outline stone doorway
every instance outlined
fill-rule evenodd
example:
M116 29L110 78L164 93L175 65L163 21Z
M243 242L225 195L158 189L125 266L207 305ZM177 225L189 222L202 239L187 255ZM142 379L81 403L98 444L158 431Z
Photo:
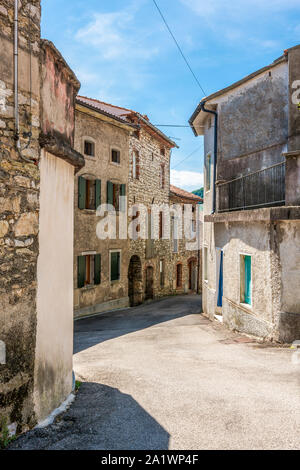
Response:
M194 258L188 261L189 283L189 290L195 292L197 292L197 260Z
M136 255L133 255L130 260L128 272L128 293L130 302L130 306L133 307L142 304L143 300L143 288L142 271L142 267L140 258Z
M152 266L148 266L146 269L146 281L145 296L145 300L149 300L154 298L154 286L153 288L154 282L154 270Z

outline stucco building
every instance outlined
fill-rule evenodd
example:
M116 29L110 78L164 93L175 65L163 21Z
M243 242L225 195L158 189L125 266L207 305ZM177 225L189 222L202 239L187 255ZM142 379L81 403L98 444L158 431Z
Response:
M290 342L300 338L300 154L300 121L299 100L300 46L285 51L284 55L269 65L234 84L203 99L189 120L195 135L204 135L205 149L204 227L203 270L203 305L206 315L213 319L216 313L222 314L224 323L232 329L283 342Z
M5 0L1 2L0 17L0 201L0 391L0 416L12 432L25 430L42 420L66 399L72 390L73 308L73 222L74 172L84 165L84 158L72 149L74 134L74 101L80 84L52 43L40 40L40 2L35 0L30 3Z

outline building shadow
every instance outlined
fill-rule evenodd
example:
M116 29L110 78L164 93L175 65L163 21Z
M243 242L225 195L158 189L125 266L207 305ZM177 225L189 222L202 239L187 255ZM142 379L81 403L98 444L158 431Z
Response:
M43 429L36 429L22 436L11 445L9 450L35 450L39 449L50 450L168 450L170 434L143 408L129 395L122 393L117 389L101 384L90 382L85 382L81 386L77 394L76 400L65 414L60 416L57 422Z
M74 332L74 354L106 341L160 324L168 321L196 314L202 314L202 298L198 295L183 295L179 296L170 297L128 309L106 313L80 320L75 321ZM196 322L206 322L205 318L201 316Z

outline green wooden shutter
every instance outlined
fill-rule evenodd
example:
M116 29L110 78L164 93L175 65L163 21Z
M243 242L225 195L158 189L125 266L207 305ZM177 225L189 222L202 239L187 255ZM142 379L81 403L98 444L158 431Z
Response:
M96 180L95 183L95 193L96 209L96 211L101 204L101 180Z
M125 184L121 184L120 187L120 197L125 197L126 195L126 186ZM120 210L121 212L125 212L126 210L126 205L125 200L122 199L121 202L120 206Z
M245 303L251 305L251 292L252 288L251 269L251 256L246 256L244 257L245 275Z
M86 179L81 176L79 176L78 181L78 205L79 209L85 209L86 205Z
M95 254L94 271L94 283L95 285L99 285L101 282L101 256L102 255L98 254L96 256Z
M115 252L111 253L111 281L114 281L119 280L120 276L120 253L118 252Z
M107 181L107 204L109 204L113 205L113 183L112 183L109 181Z
M86 275L86 261L85 256L78 256L78 288L80 288L84 287Z

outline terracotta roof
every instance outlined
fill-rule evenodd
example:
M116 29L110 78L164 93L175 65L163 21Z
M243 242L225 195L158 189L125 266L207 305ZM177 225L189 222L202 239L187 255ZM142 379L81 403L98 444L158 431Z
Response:
M153 130L156 134L169 143L171 147L178 147L176 143L175 143L161 131L157 128L150 122L148 117L130 109L117 106L103 102L99 100L81 96L77 96L76 100L78 104L86 105L92 108L129 124L133 125L131 117L135 117L136 121L143 122L147 126Z
M202 203L203 201L203 199L199 196L187 191L172 185L170 185L170 192L175 195L180 197L188 199L193 200L196 202Z

